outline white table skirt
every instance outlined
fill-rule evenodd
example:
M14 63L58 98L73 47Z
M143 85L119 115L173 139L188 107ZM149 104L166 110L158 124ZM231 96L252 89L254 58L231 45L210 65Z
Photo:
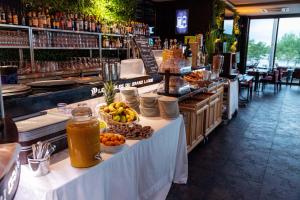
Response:
M60 157L58 162L51 165L51 172L47 175L43 177L32 177L27 166L22 166L21 178L19 188L15 199L21 199L40 200L44 199L55 200L115 200L156 199L160 200L165 199L168 193L172 182L184 184L187 182L188 170L188 163L186 145L186 137L183 119L181 116L174 120L166 120L159 118L145 118L141 117L141 124L146 125L151 125L155 131L152 137L146 140L127 140L127 146L120 152L114 155L108 154L103 154L104 161L96 166L86 169L78 169L71 167L67 151L60 152L54 158Z

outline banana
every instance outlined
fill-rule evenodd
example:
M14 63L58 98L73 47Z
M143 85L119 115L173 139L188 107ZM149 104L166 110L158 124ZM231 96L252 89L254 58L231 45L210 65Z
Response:
M114 107L114 103L113 103L108 106L108 107L111 113L112 112L116 111L116 109Z

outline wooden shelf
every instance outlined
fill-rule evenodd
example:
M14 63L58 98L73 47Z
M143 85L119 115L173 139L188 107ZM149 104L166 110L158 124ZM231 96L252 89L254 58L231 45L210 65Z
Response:
M31 47L27 46L0 46L1 49L28 49Z
M33 49L38 50L97 50L100 48L98 47L33 47Z

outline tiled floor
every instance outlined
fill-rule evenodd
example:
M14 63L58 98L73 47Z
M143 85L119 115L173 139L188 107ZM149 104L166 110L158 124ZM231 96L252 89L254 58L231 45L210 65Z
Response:
M294 86L291 88L283 86L282 91L278 94L273 93L272 87L266 89L264 93L254 97L253 101L245 108L240 108L238 115L227 125L220 126L209 138L209 143L205 145L201 145L194 149L189 155L189 177L187 185L173 185L167 198L169 200L249 200L300 200L300 87Z

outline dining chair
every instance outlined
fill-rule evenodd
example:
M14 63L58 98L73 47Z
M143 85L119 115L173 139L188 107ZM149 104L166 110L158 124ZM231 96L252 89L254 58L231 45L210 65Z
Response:
M262 83L262 92L264 92L265 86L265 85L269 84L273 84L274 86L274 93L277 92L278 92L279 86L279 70L273 70L273 72L260 79L260 83Z
M293 73L292 76L290 83L290 88L292 86L293 80L294 79L299 79L299 87L300 85L300 68L295 68Z

